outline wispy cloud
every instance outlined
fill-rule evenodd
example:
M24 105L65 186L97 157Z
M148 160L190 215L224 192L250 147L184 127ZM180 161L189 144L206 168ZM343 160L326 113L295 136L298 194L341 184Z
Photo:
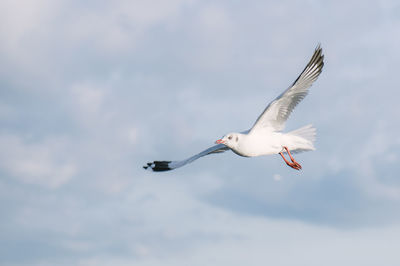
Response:
M56 139L42 142L38 142L30 140L25 141L16 136L10 135L0 135L0 144L2 147L0 154L1 167L5 172L5 174L16 178L24 183L31 184L35 184L51 188L56 188L68 182L73 177L76 172L77 168L73 160L69 160L63 156L59 156L63 151L63 146L68 145L65 141Z
M0 7L0 208L2 219L0 226L0 265L203 265L208 264L229 265L302 264L306 265L371 264L399 265L395 241L400 236L398 208L400 197L399 166L398 107L397 65L400 60L398 31L400 6L397 1L382 1L366 5L364 1L353 0L345 3L309 1L295 3L288 1L239 3L228 1L208 2L191 0L90 2L37 0L20 2L2 0ZM245 159L230 153L206 157L174 172L157 174L146 172L140 166L150 159L183 159L207 147L225 132L249 128L264 107L296 78L319 41L324 49L326 64L321 76L288 121L288 131L311 122L318 128L317 151L297 155L304 168L298 173L286 167L278 156ZM20 254L21 247L30 252Z

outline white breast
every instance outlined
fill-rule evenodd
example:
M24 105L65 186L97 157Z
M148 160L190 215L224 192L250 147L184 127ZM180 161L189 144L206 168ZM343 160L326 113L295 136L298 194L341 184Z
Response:
M239 142L237 146L232 149L235 153L242 156L251 157L265 155L276 154L280 152L284 143L284 138L282 133L278 132L274 132L269 130L267 130L260 132L260 131L256 134L245 134L241 137Z

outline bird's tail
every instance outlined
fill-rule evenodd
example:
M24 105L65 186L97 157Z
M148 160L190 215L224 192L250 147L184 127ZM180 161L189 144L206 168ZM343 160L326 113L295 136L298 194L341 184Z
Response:
M316 129L310 124L290 132L287 134L299 137L302 139L302 145L300 145L299 149L298 149L293 152L300 152L310 150L315 150L314 144L313 144L316 138Z

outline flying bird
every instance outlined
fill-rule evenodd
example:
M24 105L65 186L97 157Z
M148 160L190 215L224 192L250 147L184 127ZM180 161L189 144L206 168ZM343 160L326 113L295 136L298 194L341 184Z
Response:
M211 154L220 153L231 150L238 155L246 157L252 157L266 155L279 154L283 159L286 164L296 170L302 170L301 165L293 158L292 153L315 150L313 143L315 139L316 129L311 125L307 125L293 131L285 133L282 132L286 121L293 110L297 105L308 93L309 89L320 74L324 65L324 56L322 53L322 49L319 44L315 50L313 55L307 65L291 86L287 89L268 105L253 125L251 129L238 133L229 133L216 141L215 145L189 158L179 161L155 161L147 163L143 168L155 171L166 171L175 169L181 167L194 161L201 157ZM290 162L285 156L285 154L289 156Z

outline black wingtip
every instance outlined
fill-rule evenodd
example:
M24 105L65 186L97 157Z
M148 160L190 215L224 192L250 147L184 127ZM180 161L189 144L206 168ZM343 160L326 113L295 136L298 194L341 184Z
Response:
M173 169L174 168L170 168L169 165L172 162L170 161L156 161L152 162L148 162L147 165L142 167L147 170L149 168L154 171L157 172L164 171L168 171Z

